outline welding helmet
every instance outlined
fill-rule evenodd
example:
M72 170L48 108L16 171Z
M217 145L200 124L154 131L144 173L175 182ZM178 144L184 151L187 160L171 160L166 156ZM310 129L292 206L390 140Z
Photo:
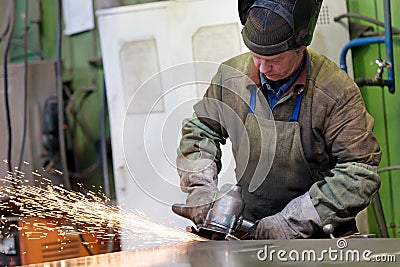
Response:
M307 46L311 43L313 34L320 10L322 4L322 0L269 0L243 1L239 0L239 14L241 21L244 26L242 33L243 40L246 46L252 51L260 55L266 55L266 56L278 54L288 50L296 49L303 45Z

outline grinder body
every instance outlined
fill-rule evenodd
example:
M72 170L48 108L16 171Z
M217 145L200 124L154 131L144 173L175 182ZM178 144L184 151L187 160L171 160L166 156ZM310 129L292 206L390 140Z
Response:
M250 231L254 224L243 219L243 213L245 205L242 195L240 186L234 185L224 185L214 201L210 210L209 211L203 224L198 226L198 229L193 229L194 233L205 238L213 240L218 240L239 239L234 235L239 230L246 233Z

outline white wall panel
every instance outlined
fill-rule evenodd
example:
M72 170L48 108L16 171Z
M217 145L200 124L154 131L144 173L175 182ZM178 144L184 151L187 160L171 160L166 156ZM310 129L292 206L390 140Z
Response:
M124 91L124 96L129 114L134 113L146 113L151 111L156 112L163 112L163 103L162 99L154 107L153 104L162 96L161 79L160 77L154 77L149 81L149 78L160 71L160 67L159 66L156 40L153 37L148 39L138 40L124 43L121 47L120 52L120 58ZM151 82L151 90L139 90L141 86L144 82ZM141 101L136 101L131 106L129 102L134 94Z
M348 23L345 19L339 22L334 22L334 17L347 13L346 0L324 0L321 9L315 30L313 40L310 46L310 48L326 56L340 66L340 53L345 44L349 42ZM352 64L351 51L349 51L346 58L347 59L348 73L353 78L353 69Z

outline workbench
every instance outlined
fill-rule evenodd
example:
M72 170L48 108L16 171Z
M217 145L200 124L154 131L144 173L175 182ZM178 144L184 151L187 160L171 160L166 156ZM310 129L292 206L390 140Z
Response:
M182 243L118 252L38 264L28 266L33 267L81 267L110 266L114 267L121 266L180 266L206 267L217 266L232 266L239 267L284 265L285 266L362 266L399 266L400 260L400 239L366 238L354 238L352 239L325 239L303 240L258 240L236 241L210 241Z

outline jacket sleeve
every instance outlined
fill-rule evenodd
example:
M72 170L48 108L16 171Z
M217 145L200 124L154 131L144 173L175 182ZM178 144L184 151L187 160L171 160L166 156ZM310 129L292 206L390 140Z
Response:
M374 123L373 119L367 112L359 90L356 86L352 87L344 91L343 95L339 98L326 123L324 137L326 143L330 149L332 154L332 158L335 163L330 175L312 185L309 191L312 202L316 209L321 219L323 225L330 224L337 226L354 219L358 212L368 206L380 186L380 178L377 173L377 168L381 158L381 153L379 145L376 139L372 133Z
M380 185L380 179L377 173L377 167L355 162L348 162L346 163L338 163L332 171L333 175L313 184L309 191L311 200L321 219L322 225L331 224L335 226L344 224L355 218L358 212L367 207L378 189Z
M182 130L182 137L179 145L177 159L177 166L181 181L181 187L184 192L191 192L194 187L207 185L215 189L217 185L217 175L221 169L221 150L220 145L226 143L227 134L225 130L222 126L221 109L221 88L220 84L221 76L219 71L214 77L204 96L194 107L195 113L193 117L183 121Z
M178 150L177 163L178 172L180 176L180 182L183 192L191 192L190 188L197 186L209 185L213 184L217 185L217 175L220 169L216 166L221 165L221 153L220 144L225 142L223 138L222 138L206 125L201 122L195 115L193 118L184 120L182 128L182 136Z

